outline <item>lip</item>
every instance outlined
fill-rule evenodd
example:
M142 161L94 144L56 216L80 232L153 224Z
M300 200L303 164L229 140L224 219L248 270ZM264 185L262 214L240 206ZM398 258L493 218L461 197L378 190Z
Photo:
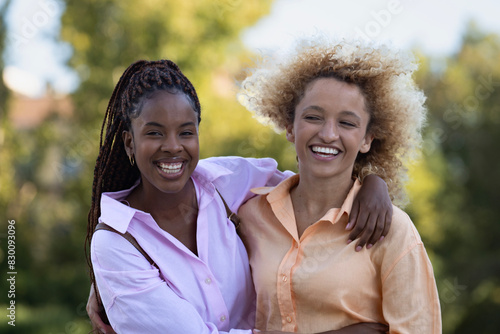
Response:
M309 146L309 149L313 157L318 160L323 161L331 161L337 159L343 152L341 149L336 146L325 145L323 144L314 144ZM313 151L313 147L319 147L337 150L338 154L335 155L331 154L322 154L318 152Z
M186 159L175 157L170 158L165 158L154 161L152 161L161 177L171 180L176 179L182 176L186 168L187 163ZM171 171L168 172L163 170L165 169L169 170L169 168L161 168L160 166L161 164L165 165L169 165L173 167L178 164L181 164L179 171L173 172L173 171L178 169L176 168L171 168Z

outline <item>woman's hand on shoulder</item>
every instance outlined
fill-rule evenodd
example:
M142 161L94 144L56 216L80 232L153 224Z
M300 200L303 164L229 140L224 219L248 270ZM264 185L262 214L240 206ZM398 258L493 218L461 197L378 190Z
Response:
M352 230L349 236L348 243L359 237L359 240L356 246L356 251L360 251L366 244L368 250L377 242L380 241L388 234L392 219L393 209L386 182L376 175L369 175L364 178L362 186L353 202L351 212L348 223L346 227L347 230Z

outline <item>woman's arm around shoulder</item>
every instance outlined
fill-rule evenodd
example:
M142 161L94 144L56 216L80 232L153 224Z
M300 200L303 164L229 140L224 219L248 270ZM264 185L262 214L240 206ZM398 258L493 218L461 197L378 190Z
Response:
M218 174L214 181L214 184L226 201L231 209L236 212L240 205L255 195L249 191L253 188L265 186L275 186L285 179L295 174L290 171L280 172L277 163L273 158L248 158L229 156L227 157L213 157L202 160L199 164L201 167L209 170L218 169Z
M359 251L366 245L368 250L378 242L381 241L388 235L391 224L393 212L393 206L388 191L387 185L383 179L376 175L372 174L365 177L361 187L357 195L354 199L346 230L352 230L349 236L348 244L349 243L359 237L355 250Z

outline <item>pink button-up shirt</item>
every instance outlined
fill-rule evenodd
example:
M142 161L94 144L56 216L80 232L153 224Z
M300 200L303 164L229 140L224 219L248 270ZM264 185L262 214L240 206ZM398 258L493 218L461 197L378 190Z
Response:
M255 321L255 296L246 251L236 232L232 223L228 220L223 202L215 190L217 188L233 211L237 211L240 205L252 196L249 190L254 187L277 184L292 173L277 172L277 163L271 159L246 159L234 157L202 159L192 176L196 191L199 209L197 225L197 241L198 257L175 238L160 228L150 214L122 204L120 200L125 199L132 189L102 194L100 220L120 232L129 231L141 246L159 267L159 271L147 261L131 243L118 234L107 231L95 232L91 246L91 256L98 288L111 324L118 333L175 333L192 334L209 333L250 333Z

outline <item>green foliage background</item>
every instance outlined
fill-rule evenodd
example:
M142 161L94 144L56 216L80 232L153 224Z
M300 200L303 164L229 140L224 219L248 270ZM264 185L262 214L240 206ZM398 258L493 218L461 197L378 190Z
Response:
M68 65L77 71L81 81L79 88L72 96L76 110L70 120L53 115L36 129L15 131L9 120L9 93L0 79L0 207L2 218L0 235L2 276L6 274L6 224L8 219L16 220L16 328L8 326L5 318L0 324L1 333L87 333L90 329L84 308L89 289L83 246L93 173L102 118L114 85L125 68L136 59L170 58L177 63L197 88L203 108L200 134L201 150L204 157L216 155L269 156L276 158L282 169L295 169L295 154L282 136L259 124L235 101L236 83L244 74L244 68L251 65L255 56L248 53L238 39L241 31L269 12L270 2L263 0L174 1L170 0L96 0L86 1L66 0L60 40L72 45L74 52ZM500 141L500 37L479 31L471 24L463 38L463 45L457 53L446 59L435 59L420 55L421 67L416 79L428 97L429 119L421 160L410 166L412 179L408 185L412 204L407 208L421 234L434 265L442 305L444 333L497 333L500 325L500 250L498 246L500 206L500 152L497 146ZM6 279L2 278L0 308L5 310L8 300L3 292L8 290ZM2 19L0 39L5 42L5 27ZM2 18L10 2L6 1L0 11ZM1 52L6 43L0 43Z

